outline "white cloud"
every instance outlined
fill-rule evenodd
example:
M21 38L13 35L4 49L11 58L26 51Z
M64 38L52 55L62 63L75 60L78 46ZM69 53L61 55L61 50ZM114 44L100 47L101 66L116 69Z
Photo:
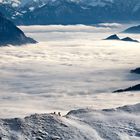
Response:
M118 23L101 23L97 25L100 25L98 26L104 27L117 28L122 28L124 26L122 24Z
M0 50L0 90L1 88L0 97L0 115L4 117L7 116L24 116L25 114L55 111L55 110L68 111L72 109L86 107L101 108L105 108L123 105L126 104L131 104L139 102L140 96L138 93L114 94L110 92L119 88L124 88L139 83L139 76L128 73L130 70L140 65L139 61L140 51L139 43L134 43L115 41L104 41L102 39L114 33L113 31L107 28L108 32L101 32L103 28L99 28L88 26L78 25L76 26L48 26L44 27L38 26L22 27L27 33L27 35L31 36L41 42L35 45L28 45L21 47L1 47ZM140 39L140 35L130 35L134 38ZM122 33L120 36L124 36Z
M60 25L56 25L42 26L36 25L34 26L20 26L20 28L24 30L26 32L106 32L111 31L111 28L109 27L98 27L94 26L78 25L72 25L66 26Z

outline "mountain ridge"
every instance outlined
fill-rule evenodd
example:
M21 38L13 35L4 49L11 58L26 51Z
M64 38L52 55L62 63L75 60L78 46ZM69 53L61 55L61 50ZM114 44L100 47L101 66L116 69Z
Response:
M138 26L134 26L129 28L122 32L127 33L135 33L139 34L140 32L140 25L136 25Z
M134 104L136 105L131 105L115 108L99 110L89 109L82 109L74 110L70 111L67 115L63 116L60 116L56 114L50 113L52 114L37 114L31 115L21 119L22 118L4 119L0 119L0 138L3 139L8 139L8 140L12 139L16 140L23 139L50 140L87 140L96 139L100 140L105 139L112 140L119 140L117 139L123 140L126 136L129 140L134 138L138 139L140 134L139 131L139 124L140 104Z
M24 0L22 3L18 3L18 6L15 7L11 6L11 9L15 9L15 11L13 12L9 12L11 10L7 10L8 12L3 14L7 14L7 18L8 18L17 24L26 24L24 25L40 24L44 25L49 24L93 24L101 22L130 22L134 21L139 22L140 20L140 1L138 0L86 0L78 0L80 1L72 0L41 0L31 1L33 0L28 1L28 2ZM10 9L10 4L12 3L8 3L9 9ZM4 11L3 10L2 11L0 7L0 12ZM42 14L44 13L43 17L42 19ZM61 3L61 5L59 4L57 3ZM46 15L44 12L45 11Z

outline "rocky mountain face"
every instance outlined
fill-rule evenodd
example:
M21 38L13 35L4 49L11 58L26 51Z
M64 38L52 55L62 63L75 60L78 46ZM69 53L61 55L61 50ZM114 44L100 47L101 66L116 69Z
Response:
M116 40L130 42L134 42L139 43L139 41L131 38L129 37L122 38L122 39L118 37L119 36L115 34L113 35L112 35L106 38L105 40Z
M15 13L16 8L11 6L11 4L4 3L0 3L0 12L3 13L4 16L10 19L12 18L12 17Z
M58 24L91 24L93 21L94 16L91 11L91 9L83 8L79 5L73 2L68 2L64 0L60 0L54 3L55 2L52 2L48 3L48 4L34 10L26 13L21 17L21 21L24 21L23 24ZM97 19L93 22L95 23L99 20Z
M115 34L113 35L112 35L106 38L105 40L120 40L120 38Z
M140 67L138 68L137 68L133 70L131 70L131 73L140 74Z
M3 12L4 10L0 8L0 11L4 13L8 18L12 20L17 24L93 24L99 22L124 22L135 21L139 22L140 20L140 1L138 0L77 0L27 0L23 0L21 1L17 0L16 4L10 3L1 3L0 7L5 6L3 7L8 7L6 11L8 12Z
M120 89L113 92L114 93L127 92L129 92L140 91L140 84L136 84L138 85L135 85L125 89Z
M126 33L138 33L139 35L140 31L140 25L136 26L134 26L129 28L124 31Z
M20 45L30 43L36 43L36 41L31 38L25 36L25 34L17 27L10 21L3 17L1 13L0 15L0 46L7 45Z
M140 91L140 84L138 84L124 89L120 89L113 92L115 93L126 92L129 92ZM140 74L140 68L136 68L136 69L129 71L133 74Z

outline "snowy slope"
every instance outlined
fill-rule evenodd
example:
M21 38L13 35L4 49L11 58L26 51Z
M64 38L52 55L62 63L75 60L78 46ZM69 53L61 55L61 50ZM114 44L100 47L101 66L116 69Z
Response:
M9 4L13 7L16 7L20 5L21 3L21 1L19 0L0 0L0 3L3 4Z
M0 135L3 140L26 140L24 139L31 140L86 140L139 140L140 138L140 104L135 104L137 105L126 106L114 109L101 110L83 109L76 110L70 111L67 115L62 117L54 114L36 114L26 117L23 119L16 118L14 119L0 119Z

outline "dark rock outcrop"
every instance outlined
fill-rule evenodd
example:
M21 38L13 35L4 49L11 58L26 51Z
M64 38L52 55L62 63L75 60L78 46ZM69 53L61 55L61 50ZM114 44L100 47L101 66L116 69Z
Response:
M108 37L105 39L103 40L117 40L124 41L128 42L126 41L133 42L137 42L138 43L140 41L136 40L135 40L129 37L126 37L121 39L115 34L113 35L112 35Z
M113 92L114 93L118 93L116 92L120 93L118 92L123 92L136 91L140 91L140 84L136 85L125 89L120 89Z
M140 42L137 40L135 40L129 37L127 37L120 40L125 41L136 42Z
M137 69L131 70L131 74L132 73L140 74L140 68L135 68Z
M112 35L106 38L105 40L120 40L120 38L115 34L113 35Z
M8 19L4 18L2 14L0 14L0 46L11 45L19 45L31 43L38 43L35 40L29 37L26 37L23 31L22 31L17 27L10 21Z

